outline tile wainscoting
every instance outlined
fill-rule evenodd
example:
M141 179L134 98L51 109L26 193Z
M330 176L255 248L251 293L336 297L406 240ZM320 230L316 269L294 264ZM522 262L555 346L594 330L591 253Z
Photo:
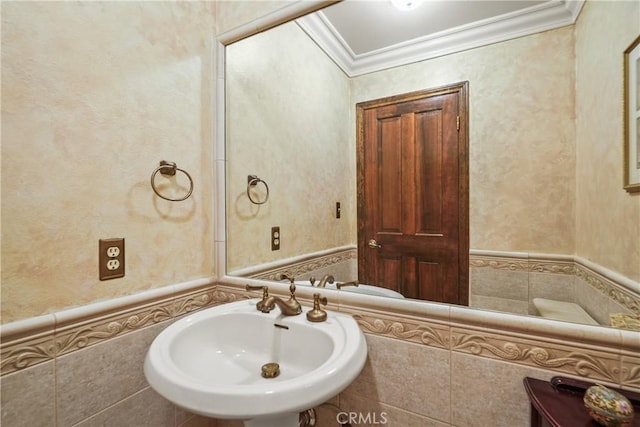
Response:
M329 308L354 315L366 335L369 351L367 365L354 383L319 410L320 426L333 426L339 410L385 417L389 426L527 426L530 408L521 382L526 375L547 380L555 375L573 376L640 391L640 335L634 332L560 323L543 319L465 309L446 305L387 299L323 290L330 302ZM259 283L249 279L226 278L218 283L204 280L73 310L2 326L2 425L7 426L120 426L124 425L182 427L239 425L238 422L217 421L186 413L163 399L147 385L141 368L148 346L162 329L185 314L219 304L255 296L244 291L244 283ZM309 308L312 289L299 289L300 301ZM274 295L286 295L287 285L275 283L271 290Z
M114 426L193 427L216 426L212 421L185 412L160 397L148 385L143 373L143 362L150 344L159 332L174 321L190 312L220 304L219 299L214 298L214 278L206 278L53 314L2 325L0 350L2 375L0 379L1 397L1 425L8 427Z
M275 262L262 264L257 266L233 272L232 275L237 276L274 281L278 281L277 277L283 273L292 275L298 280L307 280L313 276L319 279L325 275L330 274L340 281L349 281L357 279L357 251L356 247L351 245L320 251L286 259Z
M516 253L473 250L470 256L470 305L475 308L495 310L519 314L538 315L532 301L535 297L575 303L581 306L601 325L610 325L610 314L619 313L640 315L640 284L596 264L577 256L568 255Z

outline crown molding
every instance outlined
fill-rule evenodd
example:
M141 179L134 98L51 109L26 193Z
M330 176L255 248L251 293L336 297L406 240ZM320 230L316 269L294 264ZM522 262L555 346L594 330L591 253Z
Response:
M540 5L469 24L405 42L364 54L357 55L349 48L344 40L321 11L317 13L305 16L296 20L301 29L307 33L349 77L353 77L382 70L438 57L525 36L574 24L581 10L585 0L561 0Z

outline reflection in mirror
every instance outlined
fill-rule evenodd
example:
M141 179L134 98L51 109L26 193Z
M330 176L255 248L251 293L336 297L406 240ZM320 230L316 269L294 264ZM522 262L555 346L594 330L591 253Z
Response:
M293 273L299 284L311 286L309 279L333 275L338 283L357 280L358 199L355 107L357 103L469 81L469 290L471 307L611 326L632 328L640 312L640 199L621 190L622 116L620 63L624 49L637 35L635 4L586 2L574 24L442 55L364 74L349 75L307 34L309 27L292 21L226 47L227 274L273 280L279 272ZM247 190L262 200L261 188L247 188L247 175L258 175L270 185L269 202L261 206L250 202ZM359 293L385 286L385 282L342 290ZM273 226L279 226L280 250L271 250Z

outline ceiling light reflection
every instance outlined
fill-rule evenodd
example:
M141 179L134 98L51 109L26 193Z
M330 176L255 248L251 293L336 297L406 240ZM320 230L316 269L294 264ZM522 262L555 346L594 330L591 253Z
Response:
M391 2L397 10L406 11L413 10L417 8L422 4L423 0L391 0Z

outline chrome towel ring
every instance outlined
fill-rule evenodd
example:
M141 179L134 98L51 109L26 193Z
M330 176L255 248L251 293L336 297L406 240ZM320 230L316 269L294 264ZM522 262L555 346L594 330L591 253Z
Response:
M247 188L246 192L249 199L252 203L257 205L261 205L267 202L269 198L269 188L266 182L255 175L248 175L248 180ZM266 190L266 194L263 201L256 201L251 195L251 187L255 186L260 183L263 184Z
M177 167L176 163L162 160L160 162L160 166L153 171L150 178L151 186L155 194L161 198L170 201L177 202L186 200L192 193L194 186L193 180L189 173L184 170ZM190 183L190 187L187 194L183 197L179 198L170 198L160 194L155 185L155 179L158 172L164 175L173 176L176 174L176 171L179 171L186 175Z

